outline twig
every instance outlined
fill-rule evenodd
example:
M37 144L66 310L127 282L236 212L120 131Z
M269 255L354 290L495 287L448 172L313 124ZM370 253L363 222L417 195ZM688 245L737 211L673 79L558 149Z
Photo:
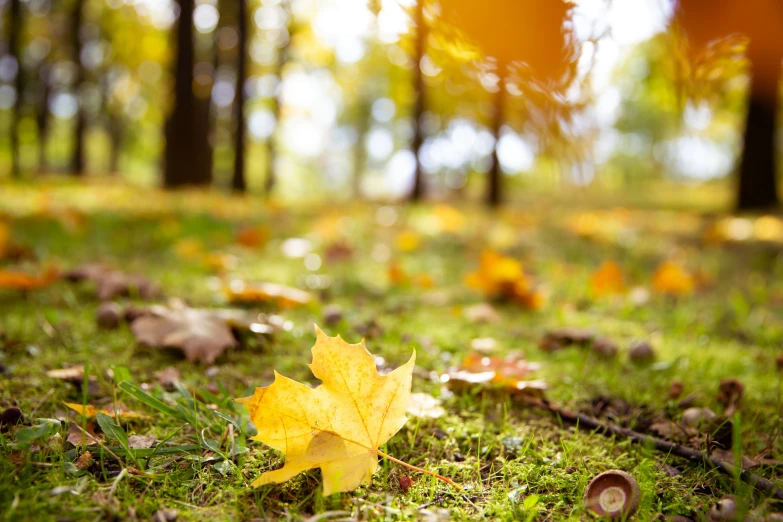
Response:
M377 455L415 471L429 475L449 484L453 487L462 491L462 487L448 478L433 472L410 464L395 458L377 449L372 449Z
M687 447L625 428L607 424L586 415L569 411L543 400L532 398L523 398L524 403L545 409L556 415L561 419L583 429L599 433L606 436L617 436L627 438L632 442L640 444L649 444L657 450L683 458L695 463L703 462L715 468L732 477L738 477L743 481L773 498L783 501L783 491L770 481L746 470L740 470L733 464L715 457Z

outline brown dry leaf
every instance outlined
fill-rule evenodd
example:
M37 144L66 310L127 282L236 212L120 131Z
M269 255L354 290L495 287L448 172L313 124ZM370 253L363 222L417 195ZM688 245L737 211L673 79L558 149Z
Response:
M137 274L129 274L109 268L102 264L94 263L80 266L68 272L64 276L68 281L77 282L86 280L94 283L96 287L96 295L98 299L103 301L113 299L117 297L135 294L144 299L150 299L160 295L159 289L145 277Z
M76 365L66 368L56 369L47 371L46 375L51 378L59 379L70 383L79 388L83 387L84 379L84 365ZM88 395L95 396L99 394L98 380L96 375L90 375L88 381Z
M625 277L622 269L618 263L614 261L605 261L600 266L592 275L590 279L590 287L592 292L597 296L601 296L613 294L621 294L626 290Z
M132 449L146 449L151 448L155 445L157 441L155 437L151 436L137 435L130 435L128 438L128 446Z
M83 416L90 418L96 417L98 413L103 413L112 417L117 417L125 419L131 419L146 418L147 416L134 412L126 410L121 403L117 403L117 408L112 411L105 409L100 409L88 404L85 405L74 403L63 402L67 407Z
M239 280L234 280L224 291L229 301L233 303L253 304L262 303L270 303L275 304L283 308L292 308L309 304L314 300L313 295L308 292L298 289L274 283L263 282L261 283L247 284Z
M252 438L285 453L285 464L283 468L264 473L252 484L256 486L287 481L304 470L321 467L324 484L324 495L353 490L370 479L378 466L378 455L384 456L377 448L391 438L406 422L405 411L408 406L415 352L407 363L385 376L378 375L374 358L367 350L364 343L348 344L339 337L329 337L316 327L317 339L313 349L312 373L323 383L314 389L275 373L275 382L266 388L257 388L252 396L236 400L248 406L251 420L258 429L258 434Z
M232 326L252 327L252 321L246 312L238 310L200 309L190 308L181 303L173 302L169 307L155 306L130 324L130 328L139 343L148 347L165 348L174 348L182 350L187 360L210 364L228 348L239 345L232 331Z
M80 470L84 470L90 467L90 466L94 461L91 452L86 451L78 457L74 463L75 467Z
M36 275L18 271L8 270L0 270L0 289L23 291L27 291L36 290L47 287L59 279L59 273L56 268L50 267L41 274Z
M100 438L95 432L96 426L95 422L87 422L85 428L86 434L81 430L79 425L73 422L70 422L66 438L66 441L77 447L97 444Z

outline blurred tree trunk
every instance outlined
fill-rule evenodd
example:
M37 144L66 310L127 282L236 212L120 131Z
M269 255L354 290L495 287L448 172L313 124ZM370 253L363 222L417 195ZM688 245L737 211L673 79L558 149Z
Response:
M22 67L21 52L21 40L23 25L23 20L21 0L11 0L10 11L10 24L8 47L9 53L16 62L17 68L14 85L16 94L16 98L14 103L10 130L12 163L11 173L12 177L18 178L21 174L20 159L20 148L19 127L21 119L22 106L24 93L24 79Z
M73 139L74 140L70 165L70 171L72 175L81 176L85 174L85 145L84 140L86 128L86 119L81 92L86 76L85 69L81 59L82 49L81 34L84 0L75 0L71 14L72 59L76 65L76 74L74 86L75 95L77 99L77 108Z
M38 172L43 174L48 168L48 164L46 154L46 147L48 143L50 114L48 104L50 89L50 66L47 61L43 61L39 64L38 71L38 79L36 109L36 121L38 133Z
M247 36L248 29L247 16L247 0L237 0L237 7L238 11L237 22L238 40L235 97L235 112L236 122L234 171L232 181L232 189L238 192L246 192L245 158L246 136L245 95L245 84L247 76L248 51Z
M490 207L497 207L501 204L503 195L502 190L503 175L498 155L498 148L500 137L500 133L504 120L505 105L507 96L505 78L505 68L499 63L498 70L500 79L498 84L499 90L494 96L494 100L492 130L495 141L495 145L493 149L491 165L487 177L487 181L486 204Z
M736 206L737 210L763 210L778 207L780 203L777 188L777 129L779 102L779 86L783 56L778 57L774 62L777 69L777 81L773 86L758 80L756 73L760 67L751 42L748 53L751 64L751 82L743 150L740 165Z
M189 185L208 185L211 181L211 153L208 149L209 105L209 97L205 102L196 98L193 90L195 57L193 15L195 0L179 0L180 12L176 26L176 56L174 93L175 97L173 110L166 124L166 140L164 186L171 188Z
M275 122L275 128L279 127L282 103L282 91L283 73L286 65L289 59L290 47L293 36L293 15L290 8L290 2L285 0L280 4L285 10L289 17L289 21L287 29L288 33L288 39L284 45L278 50L278 56L275 73L278 79L278 88L274 100L272 110ZM276 162L277 150L275 140L275 131L267 138L267 164L265 184L265 193L267 197L271 196L277 181L276 168Z
M421 120L425 110L425 88L421 66L421 61L424 56L427 36L424 19L423 6L424 0L417 0L415 11L415 22L416 37L414 57L413 82L415 101L413 114L414 134L412 144L412 150L416 158L416 165L413 189L410 196L411 201L418 201L424 198L426 189L424 178L424 174L419 156L420 150L423 143L423 135L421 125Z
M354 170L352 180L352 189L353 197L360 199L362 196L362 179L364 171L367 165L367 155L365 142L370 126L370 121L372 110L372 101L364 94L359 104L359 111L357 127L357 137L354 149Z

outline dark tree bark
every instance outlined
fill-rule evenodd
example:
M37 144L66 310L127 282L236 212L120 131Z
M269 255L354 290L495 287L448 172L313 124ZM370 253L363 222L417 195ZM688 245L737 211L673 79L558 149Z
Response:
M359 111L357 127L357 139L354 148L354 170L352 178L352 191L354 198L362 198L362 177L367 165L367 155L365 141L369 131L372 106L371 100L365 94L359 104Z
M173 110L166 124L166 140L164 182L165 187L172 188L190 185L208 185L211 181L211 154L209 150L207 137L209 124L209 98L204 102L197 99L193 91L194 71L195 61L193 15L195 0L179 0L180 13L176 26L175 98ZM206 105L206 126L204 122L204 105Z
M76 65L76 75L74 89L77 100L77 110L73 138L74 142L70 164L70 173L75 176L82 176L85 172L85 147L84 140L86 129L86 117L81 97L81 90L86 77L85 69L81 61L82 45L80 34L82 25L82 19L84 4L84 0L75 0L71 17L71 31L73 59Z
M421 66L421 61L424 55L427 37L424 19L423 6L424 0L418 0L415 9L416 40L415 45L413 76L413 83L415 99L413 114L414 134L411 146L416 158L416 165L413 190L410 195L410 201L418 201L424 198L426 190L423 170L419 156L424 137L421 126L421 120L425 110L425 88Z
M247 64L248 60L247 37L248 28L247 17L247 0L237 0L238 15L237 20L238 41L235 98L235 115L236 119L234 171L232 181L232 189L239 192L246 192L245 157L246 135L245 100L245 84L247 76Z
M275 73L279 82L279 86L274 101L272 109L276 126L279 126L280 120L282 102L282 90L280 86L283 80L283 72L289 59L290 47L291 41L293 37L293 23L291 18L288 25L288 39L284 46L279 49ZM271 196L277 181L276 171L275 167L277 152L274 132L267 140L267 167L264 188L266 197ZM290 2L284 0L281 4L288 14L289 17L293 17L290 8Z
M16 62L17 68L14 85L16 93L16 97L13 109L10 133L12 162L11 175L17 179L21 174L20 156L19 123L20 125L24 90L24 77L22 68L21 53L21 40L23 25L23 20L21 0L11 0L10 11L11 26L9 32L9 39L8 44L9 52Z
M38 173L44 173L48 168L48 163L46 155L46 148L48 143L50 114L48 104L50 89L49 77L50 71L50 66L45 60L38 66L38 79L36 109L36 120L38 135Z
M500 136L500 132L504 119L505 106L507 94L505 80L505 71L503 67L499 65L498 70L500 75L499 90L495 93L494 100L492 129L495 140L495 147L493 148L491 165L487 179L486 204L490 207L498 207L502 202L502 189L503 175L498 156L498 147Z
M775 61L778 82L774 85L769 85L757 79L753 69L759 69L751 43L748 55L751 62L751 83L742 157L740 163L736 208L741 211L764 210L778 207L780 203L777 188L777 129L779 102L778 86L781 75L782 56Z

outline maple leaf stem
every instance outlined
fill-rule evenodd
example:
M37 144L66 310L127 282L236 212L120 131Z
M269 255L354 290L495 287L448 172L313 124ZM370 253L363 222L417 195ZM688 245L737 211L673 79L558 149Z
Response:
M436 478L462 491L462 487L448 478L428 470L407 463L385 453L375 448L374 451L381 457L418 472L426 474Z

